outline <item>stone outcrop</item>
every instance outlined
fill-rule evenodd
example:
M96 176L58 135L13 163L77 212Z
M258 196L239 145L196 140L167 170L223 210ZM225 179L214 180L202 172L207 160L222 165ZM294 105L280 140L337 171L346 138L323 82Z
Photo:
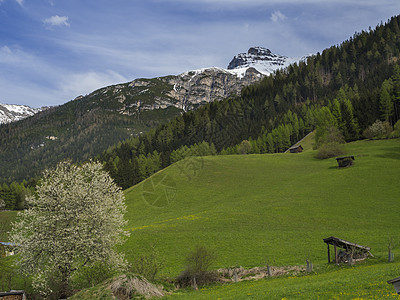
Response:
M128 83L111 86L100 89L84 97L78 97L77 100L82 100L92 102L93 106L97 106L101 102L107 105L107 107L115 107L121 114L128 115L139 115L141 112L158 109L164 109L172 107L182 111L188 111L210 102L222 99L239 94L244 86L257 82L265 76L253 68L248 68L244 73L231 72L227 70L219 68L206 68L204 69L186 72L179 75L161 77L150 79L137 79Z

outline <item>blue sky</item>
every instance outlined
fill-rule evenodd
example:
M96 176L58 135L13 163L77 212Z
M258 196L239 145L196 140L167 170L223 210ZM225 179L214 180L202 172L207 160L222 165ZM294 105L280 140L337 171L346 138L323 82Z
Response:
M400 0L222 0L8 0L0 0L0 103L25 104L35 107L61 104L104 86L128 81L142 77L153 77L181 73L188 70L214 66L225 68L235 54L247 51L250 46L263 46L278 54L295 57L318 52L332 45L340 43L355 33L375 26L400 13Z

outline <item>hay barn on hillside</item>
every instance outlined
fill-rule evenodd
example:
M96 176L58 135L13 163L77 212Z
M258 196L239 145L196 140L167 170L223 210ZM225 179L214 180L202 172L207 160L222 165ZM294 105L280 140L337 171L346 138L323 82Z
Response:
M339 167L347 167L352 165L354 160L355 160L354 156L344 156L342 157L338 157L336 158Z
M368 247L349 242L342 239L331 236L322 240L327 244L328 256L328 263L332 262L331 261L330 256L330 245L334 246L334 260L335 264L337 264L345 262L349 262L349 260L358 259L364 259L372 255L370 251L371 249ZM338 251L338 248L343 249Z
M290 153L299 153L303 151L303 147L300 145L296 145L289 148Z

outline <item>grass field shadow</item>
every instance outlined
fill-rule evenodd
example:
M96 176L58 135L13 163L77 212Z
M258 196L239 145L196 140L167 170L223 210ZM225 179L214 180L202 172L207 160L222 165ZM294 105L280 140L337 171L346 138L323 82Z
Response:
M383 152L382 150L382 153L377 155L377 157L382 158L386 158L400 160L400 147L395 147L397 148L390 147L392 148L390 148L381 149L385 151Z

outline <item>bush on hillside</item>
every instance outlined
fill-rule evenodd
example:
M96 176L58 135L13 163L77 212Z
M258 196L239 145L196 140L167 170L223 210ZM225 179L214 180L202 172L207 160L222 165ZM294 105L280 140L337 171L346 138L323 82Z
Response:
M154 249L150 254L146 255L143 255L136 258L133 263L132 268L133 273L135 273L143 276L149 280L154 281L156 277L159 272L164 266L164 262L160 260L158 254Z
M243 140L240 144L237 151L238 151L238 154L247 154L251 152L252 148L252 147L251 143L247 140Z
M214 253L210 250L203 246L197 246L194 251L190 253L186 258L186 269L177 277L176 282L180 287L187 287L191 286L195 287L200 286L211 283L217 281L218 277L217 273L209 270L216 257Z
M341 131L337 128L333 126L327 128L325 128L321 134L321 128L317 129L316 136L315 135L316 143L316 144L319 149L322 145L330 143L343 144L345 143L345 140Z
M332 142L331 143L323 144L318 150L316 156L317 158L322 159L330 158L335 157L341 155L343 155L345 152L343 145L338 143Z
M320 136L320 138L316 142L318 146L318 150L316 156L316 157L320 159L324 159L334 157L345 153L343 144L345 144L345 141L343 135L339 129L333 126L327 128L324 134Z
M370 139L381 139L388 138L391 132L392 132L392 128L390 124L387 122L383 122L379 120L376 120L373 124L366 129L364 130L363 135L365 138Z

